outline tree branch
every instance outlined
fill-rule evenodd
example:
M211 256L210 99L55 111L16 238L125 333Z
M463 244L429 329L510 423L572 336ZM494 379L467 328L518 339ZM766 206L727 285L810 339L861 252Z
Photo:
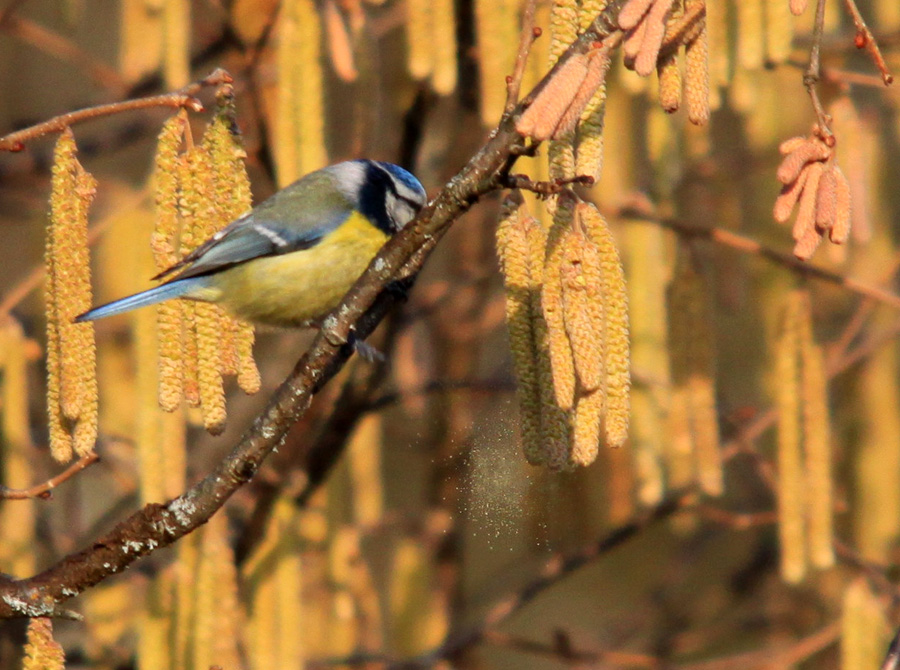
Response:
M54 610L58 604L128 567L135 560L171 544L206 522L236 490L252 478L265 458L283 441L289 429L310 405L313 396L341 369L354 350L348 343L351 335L362 339L369 335L397 300L396 292L384 289L395 281L414 277L449 226L483 195L502 187L502 172L508 169L524 142L515 129L515 120L524 108L520 104L512 114L505 117L488 142L418 215L416 219L387 243L336 310L325 321L310 349L302 358L233 450L208 476L168 504L148 504L84 550L66 557L38 575L25 579L0 582L0 618L41 615ZM543 89L570 57L588 51L592 45L618 30L615 21L621 1L613 0L588 29L581 34L536 88L534 94Z
M880 286L868 284L857 279L803 261L790 254L766 246L752 238L746 237L722 228L698 226L673 218L659 217L637 208L624 207L607 214L627 220L650 222L671 230L683 237L705 239L740 252L761 257L782 266L800 275L838 285L849 291L896 309L900 309L900 296Z
M893 77L880 50L878 43L863 18L856 4L855 0L844 0L844 4L854 20L855 27L857 32L855 41L858 48L866 48L868 51L876 67L880 72L884 85L890 85L893 81Z
M100 105L63 114L38 124L9 134L0 138L0 151L18 152L24 149L26 142L53 132L59 132L72 125L88 120L130 111L157 107L186 108L196 112L203 111L203 106L194 96L203 88L231 82L231 77L224 69L217 69L204 79L171 93Z
M597 558L620 546L647 528L683 510L693 503L697 494L691 489L677 491L657 505L637 515L634 520L617 528L602 538L573 553L553 555L538 572L537 577L516 592L496 602L481 619L466 630L448 634L444 642L431 652L417 659L401 662L395 665L403 668L430 667L438 660L449 659L460 651L484 640L488 633L499 626L539 595L565 577Z
M43 483L27 489L16 489L0 486L0 500L22 500L34 498L41 498L46 499L51 497L53 489L78 473L100 460L99 455L92 452L82 457L73 463L61 473Z
M804 74L803 81L809 95L815 111L821 136L828 146L834 146L834 137L830 129L829 116L825 111L818 95L817 85L820 79L820 51L824 28L825 0L817 0L812 43L809 65Z
M92 80L117 97L126 94L127 83L123 80L118 71L84 50L70 40L38 23L10 12L5 14L0 23L0 29L63 62L69 62L82 68Z
M507 97L504 113L512 113L519 101L519 93L532 43L541 36L541 29L535 26L536 0L527 0L522 13L522 23L519 46L515 62L513 74L507 78Z

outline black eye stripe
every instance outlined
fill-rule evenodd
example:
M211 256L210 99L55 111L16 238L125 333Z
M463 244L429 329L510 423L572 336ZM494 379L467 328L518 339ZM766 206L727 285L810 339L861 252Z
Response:
M417 211L421 207L420 203L408 197L399 194L395 188L389 187L392 195L398 200L410 206L412 209Z
M360 209L366 217L370 219L380 230L389 235L393 233L395 228L387 209L387 203L384 195L386 191L391 192L396 191L389 174L372 161L365 161L365 176L360 186L359 197Z
M408 196L402 195L397 188L397 180L391 172L375 161L371 161L370 165L381 172L387 178L386 185L391 194L416 209L421 208L421 203Z
M394 176L386 168L374 161L363 161L365 168L364 178L359 186L358 198L360 210L368 218L381 230L389 235L397 231L406 221L398 221L393 218L398 215L396 208L401 202L414 213L420 209L421 203L414 199L400 193ZM389 198L394 198L393 202L389 202Z

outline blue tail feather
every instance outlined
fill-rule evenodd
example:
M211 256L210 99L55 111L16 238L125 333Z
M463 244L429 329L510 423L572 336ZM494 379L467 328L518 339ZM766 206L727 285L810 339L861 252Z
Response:
M169 299L182 297L199 287L205 278L195 277L173 281L133 295L94 308L76 317L74 322L87 322L127 312L142 307L159 303Z

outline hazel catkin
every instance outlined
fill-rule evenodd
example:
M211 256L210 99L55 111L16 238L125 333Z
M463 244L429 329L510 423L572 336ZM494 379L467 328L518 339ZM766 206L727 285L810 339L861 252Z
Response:
M833 243L842 244L849 235L851 217L850 188L848 182L835 161L834 150L826 141L817 126L810 137L792 137L780 144L779 151L785 156L776 173L777 178L783 185L773 207L773 218L780 223L786 223L796 208L797 214L791 233L795 241L794 255L801 260L810 259L826 234Z

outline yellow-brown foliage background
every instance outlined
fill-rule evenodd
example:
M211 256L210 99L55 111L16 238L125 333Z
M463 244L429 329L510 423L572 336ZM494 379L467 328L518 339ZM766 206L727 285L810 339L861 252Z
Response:
M96 668L281 668L358 653L401 659L428 651L481 616L490 605L532 580L552 553L584 546L694 477L684 455L697 436L679 414L678 352L666 347L681 312L665 315L666 286L676 270L677 236L653 222L611 216L630 287L634 390L631 440L584 471L560 475L525 465L518 443L516 410L494 246L498 199L490 199L465 216L441 245L404 306L374 342L390 351L389 374L348 426L349 446L323 488L303 506L296 505L295 446L320 437L344 377L334 381L254 480L206 527L75 600L86 621L56 624L71 663ZM500 629L512 637L491 636L454 661L473 667L551 667L565 655L552 636L614 665L651 668L657 659L684 664L748 653L740 667L809 661L817 667L840 667L839 638L863 641L845 646L843 668L857 668L882 652L897 590L876 577L874 597L863 578L862 559L889 577L900 558L900 373L896 307L871 304L846 287L800 277L757 253L695 240L688 252L704 280L708 302L694 318L716 350L714 404L726 450L725 495L658 527L559 582ZM513 0L341 2L285 1L269 34L276 1L31 0L0 7L0 132L80 106L176 88L220 65L232 72L255 201L320 164L358 156L406 162L432 193L480 146L500 110L518 35ZM797 20L791 62L765 69L766 45L752 13L788 0L726 2L733 22L724 42L712 42L713 117L706 129L660 111L651 85L614 64L608 93L603 175L587 195L611 213L641 192L687 225L727 229L789 253L789 233L771 220L779 141L808 132L814 116L801 83L813 9ZM776 372L776 343L789 291L799 285L810 292L815 341L825 344L826 364L862 352L830 386L838 567L811 572L800 587L782 582L771 468L776 462L774 429L752 436L749 448L731 441L771 408L784 381ZM140 489L138 399L143 384L133 351L149 345L123 318L98 324L101 462L55 491L52 501L0 501L0 570L22 578L87 543L147 497ZM852 27L838 3L828 1L824 64L837 78L821 86L826 105L833 103L840 161L855 187L856 237L845 252L822 248L813 262L873 285L884 281L896 264L898 96L871 77L857 84L840 71L874 72L852 46ZM81 161L100 181L91 221L108 229L93 250L96 303L147 287L152 270L150 175L155 139L166 113L147 111L75 127ZM39 290L11 309L18 323L3 330L3 484L21 488L51 476L43 401L43 316ZM43 139L19 154L0 154L0 288L3 298L40 264L53 143ZM186 474L174 459L155 489L170 497L204 474L241 434L309 340L304 333L263 332L256 347L264 385L257 397L230 394L228 431L216 439L188 426ZM894 0L860 3L895 69L900 69L900 10ZM0 669L18 667L23 628L8 622L0 626ZM356 53L351 68L327 20L337 7ZM527 86L546 70L549 37L537 42ZM155 427L157 439L181 440L178 418ZM446 19L449 5L458 21L452 34ZM859 333L846 329L862 308ZM205 117L191 115L198 137Z

